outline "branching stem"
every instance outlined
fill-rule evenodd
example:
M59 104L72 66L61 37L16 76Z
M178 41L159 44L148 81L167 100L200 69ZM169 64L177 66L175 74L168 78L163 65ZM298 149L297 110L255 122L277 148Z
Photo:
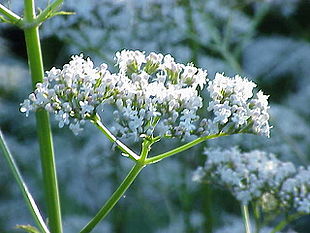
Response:
M0 15L3 15L10 23L15 24L20 27L22 25L20 25L22 18L16 14L12 11L1 4L0 5Z

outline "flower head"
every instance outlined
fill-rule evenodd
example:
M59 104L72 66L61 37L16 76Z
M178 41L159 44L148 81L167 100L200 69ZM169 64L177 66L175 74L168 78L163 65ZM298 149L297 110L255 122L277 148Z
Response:
M115 86L118 79L107 70L107 65L103 64L100 66L95 68L92 61L89 58L84 60L83 55L78 56L72 56L72 60L61 69L57 69L54 67L49 71L47 71L43 81L43 83L37 83L35 91L28 96L30 97L21 104L20 112L25 112L28 116L29 111L33 111L39 108L43 108L52 113L55 114L55 118L59 123L59 127L66 125L76 134L81 131L80 125L84 123L84 120L94 114L99 105L103 103L113 95L115 90Z
M270 126L268 122L269 118L269 115L267 111L269 108L267 99L269 98L260 91L254 95L253 90L256 86L256 84L248 80L237 75L232 78L227 77L222 74L217 73L214 80L209 81L207 89L212 100L209 103L208 109L213 115L213 119L209 121L201 131L207 133L217 133L221 132L230 133L237 133L241 132L252 133L269 137Z
M140 51L124 50L116 53L115 61L119 71L113 75L108 71L106 63L95 68L90 58L84 60L83 55L77 56L72 56L72 60L61 69L53 68L46 73L43 83L38 83L34 92L30 94L28 99L21 104L20 110L28 115L30 111L34 111L40 108L44 108L55 115L60 127L69 126L76 134L81 131L81 123L95 115L100 105L108 103L116 107L114 114L115 123L113 129L118 136L127 137L134 137L137 141L138 137L178 137L183 138L193 134L197 135L214 134L223 132L229 134L244 132L259 134L269 136L268 97L261 92L253 94L254 83L238 76L230 78L218 73L214 80L208 82L208 89L211 99L207 108L212 114L211 118L201 120L199 128L196 124L199 118L197 112L203 105L200 93L207 81L207 71L196 67L191 63L186 65L179 63L169 54L165 56L159 53L152 52L147 55Z
M207 71L197 68L192 64L185 65L175 62L174 58L169 54L164 56L153 52L146 56L143 52L124 50L116 54L116 58L119 69L118 76L121 78L118 86L118 92L114 97L114 102L117 107L115 114L117 123L115 131L120 134L126 132L127 136L134 135L136 138L141 135L151 135L156 134L162 136L176 136L181 137L189 135L191 131L196 128L193 123L199 118L196 113L198 109L202 107L202 99L198 93L198 87L202 88L206 82Z

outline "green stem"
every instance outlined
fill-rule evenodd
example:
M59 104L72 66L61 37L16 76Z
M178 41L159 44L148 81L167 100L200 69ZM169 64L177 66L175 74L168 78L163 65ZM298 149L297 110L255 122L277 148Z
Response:
M214 217L212 211L212 206L213 202L212 197L212 189L209 183L205 185L203 185L204 196L205 196L203 204L205 216L207 217L204 220L204 231L207 233L212 233L213 231L213 227L214 223L213 219Z
M19 23L22 20L21 17L16 14L1 4L0 5L0 14L6 17L10 22L10 23L14 24L18 24L16 25L20 26Z
M151 148L152 142L146 139L145 139L142 144L142 148L140 157L139 162L143 164L144 164L145 160L146 159L149 152Z
M1 130L0 131L0 149L1 149L4 156L7 161L16 181L17 181L19 187L22 192L23 196L28 207L36 223L40 230L44 233L49 233L49 231L47 227L33 198L27 187L19 170L12 155L9 150L7 145L6 144L3 136Z
M271 232L272 233L276 233L281 231L286 225L302 216L303 215L305 214L300 213L296 213L294 214L293 214L289 216L285 219L280 222Z
M104 205L95 216L80 232L81 233L86 233L91 232L94 228L101 220L107 216L107 215L111 210L124 194L129 187L135 179L144 166L145 165L139 164L141 163L136 163L136 164L131 170L127 176L123 181L121 184L113 194Z
M36 112L37 128L38 137L40 148L40 153L42 168L45 196L46 200L50 231L53 233L61 233L62 231L61 214L58 188L54 155L52 136L51 131L49 117L48 113L44 110L40 110ZM37 83L43 81L44 73L40 42L39 37L38 26L24 29L27 51L29 67L31 72L33 89ZM34 0L24 0L24 17L25 23L32 24L36 17L35 12Z
M112 142L116 144L118 148L132 159L135 161L139 160L139 156L124 144L113 135L103 124L100 120L100 119L99 115L97 115L90 121L102 132L103 132L106 137Z
M225 133L220 133L218 134L210 135L198 138L194 140L179 147L169 151L152 157L145 160L145 163L148 164L159 162L161 160L165 158L181 152L191 148L192 147L198 144L207 140L219 137L229 135Z
M251 229L250 218L249 214L248 205L241 205L241 208L243 219L244 224L245 228L245 232L247 233L251 233Z
M256 201L253 205L253 209L255 222L255 233L259 233L261 228L261 223L260 210L259 206L257 202Z
M138 160L137 160L135 165L120 185L99 211L98 212L92 220L79 232L82 233L86 233L91 232L98 223L105 218L112 209L124 194L129 187L133 182L139 173L145 166L145 159L146 159L151 148L151 145L155 142L145 139L142 144L142 149ZM106 131L106 133L108 132L110 131Z

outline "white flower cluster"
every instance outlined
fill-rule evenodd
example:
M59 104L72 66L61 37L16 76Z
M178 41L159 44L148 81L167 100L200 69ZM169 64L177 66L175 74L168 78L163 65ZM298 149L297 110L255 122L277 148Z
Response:
M116 58L119 69L119 74L120 81L118 85L118 92L114 97L117 109L114 113L115 119L118 124L114 128L118 135L133 136L137 139L141 134L152 135L155 133L161 136L167 136L180 137L189 136L192 131L197 127L192 123L199 118L196 113L198 109L202 107L202 99L198 93L198 87L202 89L207 80L207 71L197 68L192 64L183 65L175 62L174 58L169 54L164 56L153 52L146 56L143 52L124 50L116 54Z
M212 112L214 116L213 120L208 120L204 119L199 130L207 134L212 134L221 132L230 133L228 134L243 132L248 133L252 133L269 137L270 127L268 122L269 118L268 109L268 96L264 95L262 91L259 91L254 97L253 88L256 87L256 84L248 80L237 75L232 78L227 77L222 74L217 73L214 80L210 81L207 89L209 92L212 100L209 102L208 111Z
M252 82L237 76L231 79L218 73L213 81L209 81L208 90L212 99L209 103L208 110L214 115L209 119L203 119L198 128L195 124L199 118L197 112L203 105L199 92L207 82L207 71L196 67L191 63L184 65L176 62L170 54L164 55L152 52L147 55L142 51L123 50L116 53L115 61L119 72L112 74L108 71L105 63L96 68L89 58L85 60L82 55L73 57L69 64L64 65L62 70L54 68L47 72L43 82L37 84L34 93L30 94L28 99L21 104L21 112L28 113L39 108L44 108L55 115L60 127L67 125L77 135L85 121L96 114L99 106L106 102L117 107L113 114L115 122L113 130L119 137L130 137L136 140L142 136L179 137L183 138L192 135L205 135L223 133L231 134L240 132L269 135L268 112L268 97L259 92L253 97L253 89L256 85Z
M246 153L242 153L238 148L226 149L228 150L215 149L205 150L207 157L204 167L200 167L194 172L193 181L200 181L205 179L223 187L228 188L238 200L245 204L253 200L258 200L268 209L280 207L289 208L293 207L299 212L306 213L310 213L310 168L305 168L301 167L297 169L291 162L283 162L279 160L272 154L256 150Z
M82 130L81 126L91 115L95 113L97 107L114 94L117 78L107 70L107 65L103 64L95 68L93 63L89 58L85 60L82 55L79 56L72 56L72 60L68 64L64 65L62 70L54 68L47 72L45 77L43 83L37 83L35 91L29 95L29 99L26 99L21 105L20 111L26 113L27 117L30 111L34 111L40 108L43 108L50 112L55 114L56 121L59 121L59 127L61 128L65 125L69 125L69 127L76 135Z

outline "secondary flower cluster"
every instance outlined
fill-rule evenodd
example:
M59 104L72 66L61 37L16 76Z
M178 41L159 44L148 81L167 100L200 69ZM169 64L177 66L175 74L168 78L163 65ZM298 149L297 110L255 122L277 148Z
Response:
M119 70L118 75L120 79L118 87L118 92L114 97L117 109L114 113L115 119L118 123L113 129L120 135L130 135L136 138L142 134L151 135L154 133L161 136L174 136L181 137L190 135L191 131L195 129L193 122L199 118L196 113L198 109L202 107L202 99L199 95L197 89L199 86L201 90L206 82L207 71L197 68L191 64L185 65L175 62L173 57L169 55L164 56L153 52L147 56L143 53L139 51L132 51L124 50L116 54L117 63Z
M243 132L269 136L270 127L268 122L269 118L268 109L268 96L264 95L262 91L260 91L254 95L253 92L253 88L256 87L256 84L248 80L237 75L232 78L227 77L222 74L217 73L214 80L210 81L207 89L210 94L211 100L207 109L212 112L214 117L213 120L208 120L204 119L201 123L200 132L204 132L204 134L213 134L221 132L230 133L228 134Z
M43 108L54 114L56 119L59 123L59 127L61 128L65 125L69 125L70 128L76 135L82 130L81 125L83 125L86 119L96 112L97 107L114 94L117 79L115 75L111 75L107 68L107 64L102 64L101 66L94 68L93 62L89 59L84 60L83 55L79 56L72 56L72 60L68 64L64 65L62 70L54 68L47 72L45 77L43 83L37 83L35 91L29 95L29 99L26 99L21 105L20 110L28 115L30 111L34 111L40 108Z
M106 102L115 106L114 116L115 122L112 130L120 137L130 137L137 139L142 136L181 137L186 137L192 134L199 135L216 134L222 132L230 134L244 132L269 136L269 126L268 122L269 116L267 112L268 106L267 97L259 91L253 98L253 89L256 85L252 82L240 77L229 78L217 73L214 80L208 82L208 90L212 99L209 103L208 109L211 113L210 119L202 119L198 128L196 123L199 118L197 111L204 106L199 93L207 82L207 71L196 67L192 63L185 65L176 62L172 56L152 52L146 56L144 52L138 51L124 50L116 53L116 64L118 68L118 72L111 74L107 69L106 63L95 68L90 58L84 60L83 55L73 56L71 61L60 69L53 68L46 73L43 83L38 83L34 92L21 105L21 112L27 113L42 108L54 114L59 123L59 128L67 124L76 135L80 132L85 121L98 112L98 107Z
M194 172L193 180L198 181L206 180L222 187L229 189L238 200L245 204L254 200L259 200L266 210L280 207L287 208L294 208L299 212L306 213L310 213L310 167L306 168L302 167L296 168L292 162L283 162L279 160L272 154L268 154L257 150L246 153L242 153L238 148L226 149L228 150L214 149L206 150L205 153L207 157L204 167L200 167Z

